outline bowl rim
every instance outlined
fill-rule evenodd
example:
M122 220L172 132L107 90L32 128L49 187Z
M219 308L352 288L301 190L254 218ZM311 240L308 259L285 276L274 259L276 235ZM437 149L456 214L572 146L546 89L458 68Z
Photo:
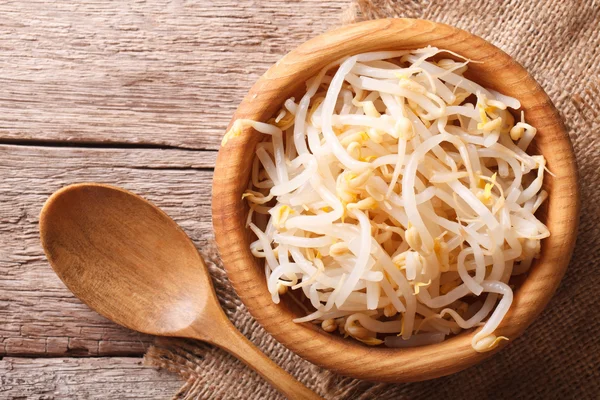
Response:
M519 99L530 123L538 129L538 146L547 158L549 167L556 176L543 182L549 193L547 222L552 234L542 245L542 254L515 295L509 312L496 332L513 340L522 334L549 302L567 268L575 243L579 214L578 174L572 144L556 109L544 91L522 66L501 50L483 39L455 27L426 20L402 19L374 20L343 26L309 40L287 54L268 70L253 86L240 104L229 125L239 117L263 121L273 115L287 97L301 86L306 79L299 79L303 75L312 76L326 64L341 57L367 51L420 48L427 44L454 51L474 60L483 61L482 74L495 72L500 78L488 83L495 89ZM216 240L223 263L233 287L254 318L277 340L289 349L312 363L341 374L361 379L390 382L420 381L454 373L482 361L506 346L504 341L494 350L480 354L471 348L471 339L477 330L466 331L439 344L407 349L373 348L323 332L312 323L296 324L292 320L295 316L284 303L274 304L266 287L263 269L259 267L248 247L249 235L245 226L245 206L241 196L248 182L249 169L245 167L254 156L254 146L258 140L257 135L250 128L221 146L217 158L213 181L212 214Z

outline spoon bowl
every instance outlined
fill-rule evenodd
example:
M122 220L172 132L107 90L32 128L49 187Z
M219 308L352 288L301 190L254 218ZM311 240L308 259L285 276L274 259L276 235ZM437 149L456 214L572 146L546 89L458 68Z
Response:
M185 233L164 213L138 196L119 189L101 185L88 184L69 186L58 191L48 200L41 214L40 227L43 247L54 270L72 292L94 310L119 324L131 329L148 334L177 336L202 316L209 301L215 299L207 270L194 245Z
M66 187L53 194L43 207L40 218L41 241L50 264L59 277L74 294L91 308L107 318L130 329L149 334L192 338L205 341L223 348L253 368L289 399L316 399L321 398L302 385L261 352L233 326L219 305L207 268L193 243L178 225L162 211L141 197L122 189L102 184L78 184Z

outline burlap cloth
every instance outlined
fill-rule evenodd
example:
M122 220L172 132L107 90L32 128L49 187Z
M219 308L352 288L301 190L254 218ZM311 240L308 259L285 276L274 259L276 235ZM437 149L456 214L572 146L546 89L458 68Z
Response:
M574 146L580 171L582 203L582 216L575 255L558 291L545 311L521 338L484 363L457 374L431 381L407 384L380 384L345 378L323 370L298 357L277 342L254 321L229 285L213 244L208 244L204 250L221 301L233 323L272 359L312 389L328 399L594 399L600 398L600 252L600 144L597 140L600 136L600 5L597 1L523 0L427 1L355 0L344 15L344 22L387 17L408 17L430 19L463 28L492 42L523 64L547 92L563 116ZM197 343L171 339L159 339L146 355L146 363L179 373L187 381L174 397L184 399L279 399L280 395L247 367L221 350Z

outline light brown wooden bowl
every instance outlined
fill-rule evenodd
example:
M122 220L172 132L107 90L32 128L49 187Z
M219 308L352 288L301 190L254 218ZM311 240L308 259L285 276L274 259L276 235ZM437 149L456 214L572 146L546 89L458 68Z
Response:
M543 218L552 235L543 241L541 256L515 294L512 308L496 332L513 340L522 334L548 303L566 270L575 242L579 211L578 176L572 146L557 111L543 90L522 66L505 53L488 42L465 31L446 25L423 20L403 19L386 19L349 25L321 35L303 44L285 56L265 73L251 89L240 105L232 121L241 117L264 122L281 107L285 99L303 90L305 81L330 62L344 56L379 50L417 49L429 45L454 51L470 59L484 62L470 64L469 77L483 85L520 100L528 121L539 130L533 148L546 157L548 167L556 176L545 180L545 189L550 193ZM213 183L213 222L219 250L230 280L238 294L251 313L277 340L302 357L320 366L344 375L362 379L392 382L401 382L425 380L457 372L481 361L505 346L507 341L491 352L478 353L471 348L472 330L464 332L439 344L409 349L374 348L324 332L313 324L296 324L291 320L301 314L290 301L274 304L268 291L263 269L249 251L252 236L245 227L247 208L241 198L249 180L255 146L262 136L247 128L241 136L228 141L219 151Z

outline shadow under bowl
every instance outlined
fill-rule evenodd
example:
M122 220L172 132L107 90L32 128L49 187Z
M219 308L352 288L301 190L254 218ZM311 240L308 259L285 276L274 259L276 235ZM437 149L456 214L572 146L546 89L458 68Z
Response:
M232 120L244 118L265 122L280 108L285 100L304 89L305 82L330 62L345 56L371 51L386 50L418 49L429 45L453 51L479 63L470 63L468 76L479 84L518 99L529 123L539 129L534 143L535 151L545 156L548 168L556 175L545 180L544 188L549 194L545 210L540 217L550 230L551 236L543 241L541 255L515 294L512 307L495 333L513 340L522 334L549 302L567 268L575 242L579 211L578 175L572 146L557 111L546 94L524 68L505 53L486 41L465 31L446 25L423 20L407 19L384 19L349 25L326 33L303 44L282 58L258 80L241 103ZM253 235L245 226L247 208L241 196L247 187L256 145L263 137L252 129L245 129L242 135L228 141L219 151L213 182L213 223L220 254L232 285L250 312L266 330L285 346L306 360L337 373L361 379L390 382L404 382L426 380L457 372L486 359L509 343L505 341L492 351L478 354L470 345L475 330L465 331L439 344L407 349L368 347L356 341L325 332L313 324L296 324L291 320L304 315L290 299L274 305L267 289L263 268L248 249Z

